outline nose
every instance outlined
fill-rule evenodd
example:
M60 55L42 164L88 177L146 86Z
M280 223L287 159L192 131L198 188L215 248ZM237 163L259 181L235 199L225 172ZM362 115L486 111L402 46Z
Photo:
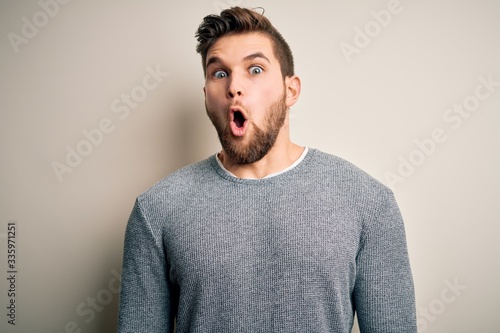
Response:
M239 97L243 95L243 86L241 78L240 79L236 73L232 73L228 81L229 81L228 86L227 93L227 97L232 99L236 97Z

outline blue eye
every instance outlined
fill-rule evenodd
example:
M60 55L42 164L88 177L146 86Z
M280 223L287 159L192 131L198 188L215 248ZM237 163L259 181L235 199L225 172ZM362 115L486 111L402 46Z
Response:
M217 70L219 71L214 72L213 77L219 79L227 77L227 73L226 72L222 70Z
M262 73L263 71L263 69L261 67L257 66L252 66L250 69L250 73L253 75L257 75Z

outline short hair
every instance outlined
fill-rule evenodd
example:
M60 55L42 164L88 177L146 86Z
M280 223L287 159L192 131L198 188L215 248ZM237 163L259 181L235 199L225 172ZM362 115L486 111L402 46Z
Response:
M204 74L206 77L206 59L209 48L220 38L228 35L250 33L255 32L260 33L270 38L273 46L274 55L279 61L283 78L294 75L294 63L292 54L289 46L285 40L279 32L263 14L250 9L238 7L231 7L233 8L223 10L219 15L209 15L204 18L195 35L197 39L198 43L196 50L201 55Z

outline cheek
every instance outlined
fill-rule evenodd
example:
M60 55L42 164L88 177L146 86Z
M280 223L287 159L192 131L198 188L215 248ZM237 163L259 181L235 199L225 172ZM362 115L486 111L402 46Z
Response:
M256 85L254 90L257 94L254 94L254 98L259 100L262 104L267 105L271 104L283 95L283 85L281 81L274 79L276 80L269 80Z
M205 88L205 101L208 106L214 106L219 104L222 100L221 95L224 91L218 86L214 87L213 85L206 85Z
M251 103L255 110L259 110L260 114L268 112L270 107L278 100L282 97L283 90L274 85L269 87L261 87L258 89L258 93L252 94Z

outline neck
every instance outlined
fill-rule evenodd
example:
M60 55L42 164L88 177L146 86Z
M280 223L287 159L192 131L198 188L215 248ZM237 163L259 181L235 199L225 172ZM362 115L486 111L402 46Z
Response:
M234 175L239 178L244 178L259 179L280 171L285 169L291 165L300 157L305 148L291 142L287 131L282 129L274 145L262 159L256 162L249 164L239 164L232 160L224 150L218 155L220 160L225 168Z

